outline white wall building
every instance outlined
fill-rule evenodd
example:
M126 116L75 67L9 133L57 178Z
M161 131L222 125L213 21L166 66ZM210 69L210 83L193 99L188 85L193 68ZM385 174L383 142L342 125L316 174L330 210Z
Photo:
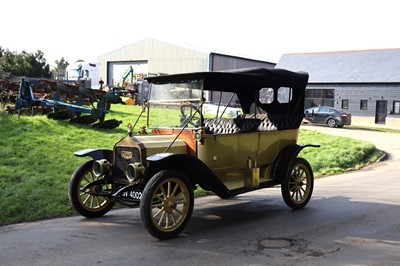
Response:
M221 70L233 69L251 67L257 67L274 68L276 63L247 58L206 51L202 51L195 47L181 46L150 38L149 37L106 54L99 56L99 76L107 85L112 86L121 79L127 69L131 66L134 70L135 74L171 74L189 72Z

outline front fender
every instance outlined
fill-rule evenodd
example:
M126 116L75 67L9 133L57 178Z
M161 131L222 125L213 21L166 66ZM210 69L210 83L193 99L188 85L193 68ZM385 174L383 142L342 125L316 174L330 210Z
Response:
M304 148L309 147L319 148L320 146L321 145L308 144L300 145L294 144L286 147L279 153L274 162L273 167L272 177L277 183L281 183L286 181L286 179L290 174L290 172L295 161L297 157L297 156Z
M113 160L113 152L112 150L100 149L94 149L90 148L90 149L79 150L79 151L74 152L74 156L75 155L79 157L83 157L88 156L94 159L95 160L106 159L110 162L114 161Z
M164 169L175 169L183 172L192 182L193 186L197 184L205 190L212 191L217 195L222 198L228 198L232 196L228 189L210 169L200 160L190 155L184 154L161 153L150 156L147 158L148 166L148 176L150 177L160 171Z

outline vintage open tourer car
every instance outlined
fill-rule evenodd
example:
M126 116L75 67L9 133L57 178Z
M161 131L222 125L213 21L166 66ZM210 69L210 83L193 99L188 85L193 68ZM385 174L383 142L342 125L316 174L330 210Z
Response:
M300 209L306 206L312 195L314 181L312 168L306 160L297 156L304 147L320 147L312 144L297 145L298 131L304 115L304 104L305 90L308 80L308 74L304 72L293 72L282 69L249 68L229 71L188 73L150 77L146 79L150 87L146 107L133 125L129 123L127 136L117 142L112 150L95 148L78 151L74 155L91 157L88 161L79 166L72 175L69 186L69 198L72 205L79 214L89 218L102 216L112 209L116 202L129 207L140 206L140 214L143 225L152 236L161 239L166 239L178 236L188 223L192 214L194 202L194 191L198 188L212 192L224 199L246 192L280 185L284 201L290 208ZM139 117L147 115L147 125L138 125Z

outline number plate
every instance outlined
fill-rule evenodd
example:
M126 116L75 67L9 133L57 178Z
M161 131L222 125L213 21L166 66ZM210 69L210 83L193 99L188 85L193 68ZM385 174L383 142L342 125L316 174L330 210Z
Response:
M125 191L122 195L122 197L133 200L141 200L142 196L142 192L138 191Z

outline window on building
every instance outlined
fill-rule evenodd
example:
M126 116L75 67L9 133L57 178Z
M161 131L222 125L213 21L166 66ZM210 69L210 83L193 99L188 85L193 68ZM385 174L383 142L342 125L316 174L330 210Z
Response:
M396 114L400 114L400 101L393 101L393 113Z
M347 99L343 99L342 102L342 107L340 108L344 109L348 109L349 107L349 100Z
M305 108L309 108L315 106L329 106L333 107L334 105L334 89L306 89L306 91Z
M368 106L368 100L360 100L360 110L367 110Z

